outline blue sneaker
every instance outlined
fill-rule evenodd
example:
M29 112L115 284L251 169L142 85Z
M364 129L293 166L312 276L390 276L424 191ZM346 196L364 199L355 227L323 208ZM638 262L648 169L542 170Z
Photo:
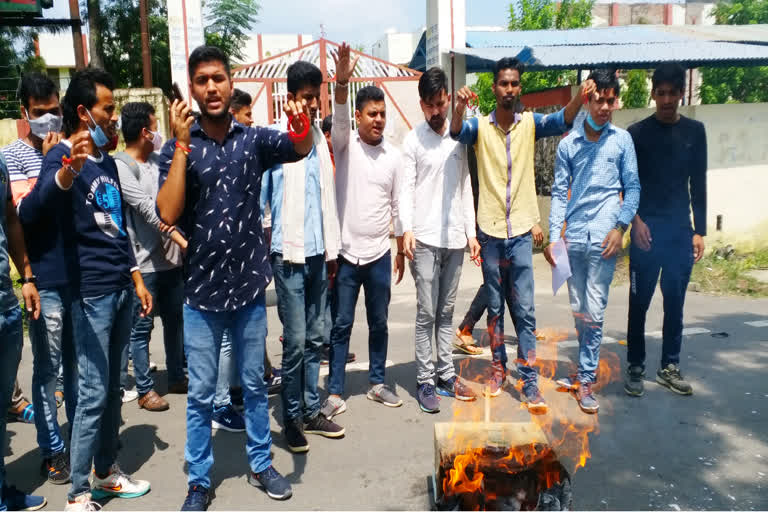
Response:
M10 422L12 421L30 424L34 423L34 416L35 414L33 405L30 403L20 411L9 411L7 415L8 421Z
M547 404L543 398L538 388L534 383L523 388L522 399L523 403L525 403L529 411L535 413L545 413L548 408Z
M206 511L211 502L212 494L207 488L199 485L189 485L188 493L181 508L182 511Z
M234 407L230 404L223 407L214 408L212 423L212 429L222 429L231 432L245 432L245 421L242 415L236 411Z
M20 511L32 511L41 509L47 504L47 500L43 497L40 496L28 495L18 490L13 486L3 486L3 499L0 505L3 505L7 510Z
M290 483L278 472L271 465L266 469L258 473L249 472L248 479L248 483L255 487L260 487L264 489L269 497L276 500L286 500L292 496L292 491Z
M439 412L439 399L436 395L434 385L430 383L423 383L418 385L417 394L417 400L422 411L429 413L435 413Z
M576 393L576 398L582 411L589 414L597 413L599 406L598 402L592 392L592 383L581 383Z

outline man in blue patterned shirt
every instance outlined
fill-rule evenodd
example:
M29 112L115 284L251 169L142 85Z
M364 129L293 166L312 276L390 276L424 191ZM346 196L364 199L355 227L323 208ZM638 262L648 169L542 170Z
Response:
M290 485L272 466L270 457L271 437L266 388L263 372L266 330L265 289L272 276L261 224L259 200L262 172L278 164L298 161L310 152L312 137L293 143L287 134L264 127L247 127L235 122L229 112L233 85L227 56L219 48L202 46L194 50L188 59L192 95L201 110L199 117L190 115L190 110L185 101L175 101L171 109L171 121L176 137L165 144L160 161L160 190L156 199L159 217L169 225L179 225L188 236L189 243L184 265L185 288L184 321L184 340L189 372L186 457L189 470L189 492L181 510L206 510L211 498L210 469L212 465L211 424L220 350L225 328L232 339L232 346L243 386L247 439L246 450L250 465L249 484L264 488L272 499L288 499L292 493ZM304 102L288 101L283 109L289 117L295 116L292 128L298 133L302 129L299 113L308 111Z
M597 91L589 96L587 115L577 119L572 132L558 144L550 217L550 242L559 241L564 222L566 223L565 237L572 275L568 280L569 297L579 339L578 375L557 380L558 385L573 391L583 412L596 413L599 406L592 392L592 385L596 379L604 315L618 252L621 248L623 234L634 216L639 203L640 189L634 145L628 132L610 124L612 112L618 105L619 83L614 73L606 70L597 70L588 77L596 83ZM551 265L555 265L550 244L545 250L545 256ZM571 188L570 201L566 196Z

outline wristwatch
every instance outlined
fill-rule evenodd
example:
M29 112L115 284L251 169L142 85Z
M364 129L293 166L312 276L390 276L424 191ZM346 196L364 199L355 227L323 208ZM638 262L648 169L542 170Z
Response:
M17 280L18 283L22 285L27 284L35 284L36 282L36 276L33 275L29 277L23 277Z
M619 222L618 221L614 227L614 229L618 230L622 235L626 232L628 225L625 223Z

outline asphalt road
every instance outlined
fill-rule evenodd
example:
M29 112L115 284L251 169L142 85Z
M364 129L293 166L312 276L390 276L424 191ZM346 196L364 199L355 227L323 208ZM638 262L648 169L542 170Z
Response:
M621 366L599 391L599 431L589 436L591 457L573 476L574 507L595 510L768 509L768 346L768 300L688 294L681 369L694 386L694 396L680 397L654 384L661 342L658 332L650 334L646 396L634 399L623 394L621 375L624 365L628 289L623 285L612 289L606 317L602 360ZM427 479L434 469L433 424L476 416L483 403L462 405L457 409L452 399L442 399L440 413L428 416L416 404L413 335L416 290L408 272L402 284L393 287L389 326L390 339L387 378L406 403L394 410L365 399L367 376L367 332L361 299L351 342L359 361L348 369L348 411L336 419L346 428L346 437L334 441L311 435L309 453L295 456L287 450L278 421L281 417L279 396L271 397L274 465L293 483L294 497L286 502L276 502L246 483L248 467L244 451L245 435L218 431L212 436L216 461L212 473L216 494L211 510L275 509L428 509ZM123 406L124 425L120 433L123 446L119 461L124 470L152 482L152 492L136 500L114 500L104 505L107 510L178 510L187 490L184 464L185 396L167 395L171 410L154 414L139 409L134 401ZM535 256L537 324L550 340L540 342L539 358L556 362L558 376L566 375L576 358L576 344L568 341L575 338L566 292L552 298L549 270L541 255ZM64 508L67 486L50 486L40 473L40 457L33 425L9 424L9 441L5 458L9 483L48 497L50 510ZM509 384L503 394L491 402L491 421L530 421L529 413L520 407L517 391ZM542 389L556 416L580 424L591 421L568 395L556 392L551 381L542 379ZM455 317L458 324L481 281L480 270L468 261L464 266ZM268 352L278 362L280 357L279 324L275 308L269 308ZM165 393L161 329L155 329L151 348L162 369L155 374L158 392ZM19 376L29 396L32 356L27 342ZM657 293L648 318L648 331L661 330L661 296ZM488 355L463 364L465 375L478 378L488 366ZM512 359L516 350L511 320L507 319L507 347ZM480 324L475 337L483 337Z

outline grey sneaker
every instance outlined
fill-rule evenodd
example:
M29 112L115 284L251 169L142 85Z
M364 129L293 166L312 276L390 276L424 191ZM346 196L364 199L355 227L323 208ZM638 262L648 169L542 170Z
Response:
M339 397L331 395L326 400L323 404L321 408L320 413L324 416L329 420L338 415L346 411L347 407L345 401Z
M640 397L644 394L644 387L643 378L645 375L645 369L641 366L631 365L627 369L624 386L624 390L628 395Z
M372 384L366 396L370 400L379 402L389 407L399 407L404 403L396 394L383 384Z
M592 383L581 383L575 393L579 405L583 412L593 414L597 412L599 408L598 402L592 392Z
M665 368L659 369L656 375L656 382L681 395L690 395L693 393L691 385L684 380L678 365L670 363Z
M428 382L426 383L418 384L417 393L417 400L422 411L429 413L435 413L439 412L439 399L435 393L435 388L432 383Z

